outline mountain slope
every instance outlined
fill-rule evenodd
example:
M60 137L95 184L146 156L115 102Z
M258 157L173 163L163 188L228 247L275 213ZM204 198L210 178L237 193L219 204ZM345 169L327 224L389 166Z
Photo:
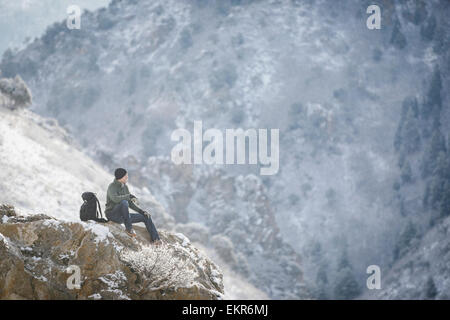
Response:
M54 214L54 216L74 221L79 219L79 209L82 203L81 194L85 191L96 192L103 208L106 200L106 188L114 177L103 170L99 165L84 154L74 140L58 125L56 120L49 118L44 118L26 109L13 111L0 107L0 129L2 133L0 137L0 163L3 169L0 173L1 185L0 183L1 193L0 200L4 203L14 203L19 211L45 212ZM144 189L133 188L135 193L143 198L144 203L150 203L160 216L156 218L164 222L164 211L148 190Z
M79 146L65 130L61 128L55 119L42 117L27 109L12 110L0 107L0 172L0 203L14 205L16 212L21 215L30 216L40 213L52 217L63 223L79 222L79 209L82 204L81 193L85 191L96 192L103 209L108 184L112 181L113 175L105 171L98 163L87 156L82 152ZM146 188L140 188L131 184L130 189L139 199L142 206L149 209L152 213L152 218L159 230L167 230L173 233L178 233L182 232L190 235L183 224L176 224L161 205ZM230 299L238 297L242 299L255 298L268 298L263 293L241 277L236 277L233 270L227 265L227 261L222 261L226 286L223 298ZM211 255L217 255L214 248L203 248L206 242L198 241L191 241L196 246L202 247L202 254ZM242 292L242 288L249 288L248 292ZM131 181L135 178L130 176Z
M318 278L326 279L319 290L331 298L338 287L340 261L345 259L356 283L364 288L367 266L374 263L387 270L394 259L394 247L407 220L401 210L407 203L395 191L397 178L401 173L394 144L404 99L422 92L448 44L448 1L397 1L382 3L382 30L368 30L366 25L368 1L341 1L332 4L328 1L113 1L108 8L84 14L82 30L67 30L63 22L55 24L41 37L22 50L4 55L0 67L6 76L21 75L33 89L35 101L33 108L38 114L54 116L93 157L111 169L118 164L128 163L140 187L146 187L157 196L177 222L184 223L192 220L201 223L214 234L228 237L244 260L252 251L270 255L272 246L281 248L282 254L273 256L274 265L262 264L258 258L250 263L251 270L258 270L274 281L261 285L271 297L299 297L299 292L290 285L301 275L314 288ZM172 143L170 133L179 126L191 130L194 120L202 120L205 128L280 128L280 172L273 177L258 177L258 166L227 166L219 168L200 166L177 168L169 160ZM405 190L403 196L413 208L420 196L416 189ZM261 193L254 197L245 192L248 185L250 190ZM282 263L285 252L294 257ZM448 75L447 68L442 68L442 75ZM262 226L254 226L261 218Z
M381 290L367 290L359 299L441 299L449 300L450 296L450 272L448 260L450 262L450 218L447 218L426 232L421 238L413 239L404 253L386 273L381 272Z

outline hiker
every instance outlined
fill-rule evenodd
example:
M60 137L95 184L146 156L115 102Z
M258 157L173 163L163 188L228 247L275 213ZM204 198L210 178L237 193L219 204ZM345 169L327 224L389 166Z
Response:
M105 208L105 214L108 220L118 223L125 223L126 233L132 237L136 237L136 233L132 228L132 224L135 223L144 222L145 225L150 235L151 242L157 245L161 244L161 241L157 231L152 221L150 213L142 209L137 206L137 198L129 192L128 186L126 184L128 180L128 174L126 170L122 168L117 168L114 173L115 177L112 183L108 186L107 193L107 200ZM138 212L139 213L129 213L130 208Z

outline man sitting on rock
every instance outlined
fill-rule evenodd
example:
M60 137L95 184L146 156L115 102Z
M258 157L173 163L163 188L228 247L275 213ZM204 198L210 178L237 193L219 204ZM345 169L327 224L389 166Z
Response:
M118 223L125 223L126 233L132 237L136 237L136 233L132 228L132 224L142 222L144 223L150 235L152 243L159 245L161 242L159 235L152 221L150 213L142 209L137 206L137 198L129 192L128 186L126 184L128 180L128 175L126 170L122 168L118 168L114 171L115 178L112 183L108 186L107 193L107 200L105 208L105 214L108 220ZM129 213L129 208L130 208L140 213Z

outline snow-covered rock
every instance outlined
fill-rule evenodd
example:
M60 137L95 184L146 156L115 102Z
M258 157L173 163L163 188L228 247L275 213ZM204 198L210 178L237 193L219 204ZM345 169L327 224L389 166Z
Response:
M187 241L185 237L163 230L159 231L163 244L159 246L150 245L148 232L144 228L136 227L137 236L134 240L125 234L123 226L110 222L106 224L61 221L45 215L16 216L11 206L0 206L0 216L9 218L0 224L0 299L222 299L224 292L222 272L218 266ZM70 279L76 267L80 270L80 288L72 287L67 283L77 284Z

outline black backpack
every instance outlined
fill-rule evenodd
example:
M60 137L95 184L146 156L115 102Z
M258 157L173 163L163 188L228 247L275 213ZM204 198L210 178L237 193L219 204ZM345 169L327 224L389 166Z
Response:
M80 219L83 221L93 220L97 222L101 222L104 223L109 221L105 219L102 216L101 206L97 198L95 193L91 192L85 192L82 194L82 198L84 201L80 209Z

